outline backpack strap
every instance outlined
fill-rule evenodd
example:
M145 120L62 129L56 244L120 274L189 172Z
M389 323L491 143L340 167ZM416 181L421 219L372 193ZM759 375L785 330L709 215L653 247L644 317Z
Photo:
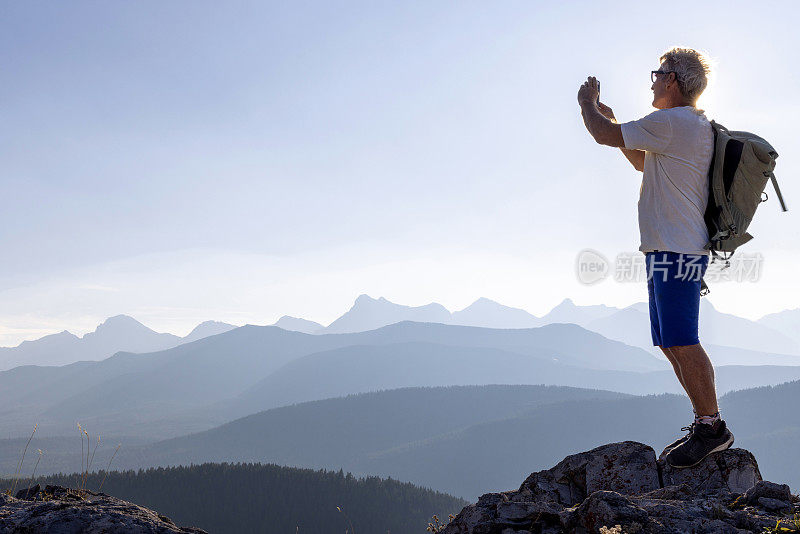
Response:
M730 265L730 259L735 251L727 253L723 252L724 255L720 255L717 251L712 248L710 250L711 257L710 264L717 260L721 260L725 262L725 264L722 269L728 268ZM706 296L710 291L710 290L703 276L701 279L700 296Z
M701 280L700 297L704 296L711 292L703 277Z
M769 172L768 176L769 176L773 185L778 198L781 205L782 211L788 211L779 188L777 182L774 172Z
M716 250L712 249L710 251L712 257L711 259L711 263L717 260L725 261L725 265L721 268L724 269L730 267L730 259L735 251L732 251L728 253L723 252L724 256L719 254Z

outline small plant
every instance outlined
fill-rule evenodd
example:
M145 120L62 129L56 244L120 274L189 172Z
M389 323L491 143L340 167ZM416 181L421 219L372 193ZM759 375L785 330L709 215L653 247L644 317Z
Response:
M32 433L22 452L21 458L19 462L15 471L11 487L4 492L8 495L13 496L16 491L17 485L21 472L23 465L26 452L29 445L38 427L38 423L35 425Z
M86 485L96 452L101 440L100 436L97 437L97 442L92 450L90 446L90 437L88 431L82 427L80 423L76 423L81 440L81 463L80 478L76 478L76 491L78 495L84 494L86 490ZM19 481L22 475L22 471L27 450L38 428L38 423L35 424L32 432L23 450L11 481L11 486L2 492L5 494L11 496L15 495ZM98 491L100 492L107 477L112 462L121 446L121 442L115 449L109 461ZM30 479L29 488L33 485L37 468L40 461L44 453L41 449L37 449L38 457L36 462ZM85 436L86 440L86 451L85 456L83 442ZM40 492L41 497L48 497L44 492Z
M40 461L43 454L43 452L41 449L37 449L38 453L38 457L29 483L28 485L28 489L29 491L32 486L35 478L35 473L38 466L39 461ZM26 491L26 496L27 498L28 494Z
M84 461L83 446L83 433L84 431L79 422L78 421L77 425L79 433L81 440L81 457L80 455L81 461L81 470L80 468L81 477L82 479L82 474L84 470L83 459ZM80 487L81 483L80 479L76 484L77 487Z
M108 470L110 469L110 466L115 456L121 445L121 443L117 445L117 446L109 461L107 468L105 472L99 488L98 493L102 490L102 487L108 474Z
M730 509L734 510L738 508L744 508L745 504L742 500L742 502L739 501L745 496L743 494L738 496L734 500L727 505Z
M795 514L793 518L789 519L781 519L777 520L775 527L769 527L764 530L764 533L787 533L800 532L800 514Z
M85 492L90 470L92 465L95 454L101 440L100 436L97 437L97 441L90 454L90 436L87 430L77 423L78 428L81 435L81 477L77 487L78 491ZM83 438L86 437L86 454L84 458ZM119 447L119 444L118 446L109 462L109 467ZM105 478L104 476L103 483Z
M440 522L439 516L435 515L432 516L432 521L428 523L427 531L434 533L438 533L443 532L447 525L453 520L455 516L453 514L449 514L447 523Z
M81 478L77 489L81 492L86 490L85 486L88 479L90 469L96 449L100 442L100 438L98 435L98 440L93 451L90 459L90 436L87 430L81 427L80 423L78 423L78 427L81 434L81 444L82 448L81 457ZM86 437L86 457L83 456L83 438Z

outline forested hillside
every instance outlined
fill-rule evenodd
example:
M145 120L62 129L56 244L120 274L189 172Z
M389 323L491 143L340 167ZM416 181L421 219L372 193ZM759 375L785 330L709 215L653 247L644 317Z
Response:
M111 472L103 483L103 473L90 474L85 483L86 488L95 491L103 484L102 492L145 506L169 517L179 525L199 527L215 534L268 533L314 533L343 532L408 534L424 532L428 521L434 513L443 516L460 511L467 502L448 495L394 480L375 477L357 478L348 473L283 467L270 464L206 464L183 467L159 468L135 471ZM36 480L41 484L57 484L77 488L81 483L79 474L59 474Z

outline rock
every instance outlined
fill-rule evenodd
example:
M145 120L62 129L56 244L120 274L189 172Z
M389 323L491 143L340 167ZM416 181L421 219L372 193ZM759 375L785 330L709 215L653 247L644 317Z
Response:
M693 468L675 469L655 459L655 452L647 445L631 441L611 444L567 457L551 469L531 474L517 490L482 495L477 502L464 508L444 530L444 534L579 533L622 532L627 534L684 533L725 533L761 532L775 525L797 500L787 486L762 480L755 457L744 449L733 449L714 454Z
M16 497L4 495L0 499L0 532L33 532L45 534L56 534L78 532L87 534L116 533L144 534L155 533L161 534L178 533L207 534L205 531L197 528L176 526L172 521L152 510L107 495L86 490L76 490L59 486L47 485L43 492L38 484L30 488L18 491Z
M19 490L16 495L16 499L21 499L30 497L34 497L40 490L40 486L41 485L37 484L33 486L25 489Z
M758 504L766 510L776 512L782 510L787 509L791 507L790 503L785 501L763 497L758 498Z
M761 498L777 499L783 501L790 501L792 497L789 486L785 484L778 484L767 481L759 481L746 491L742 497L742 501L752 505L757 504Z
M708 456L698 465L691 468L676 469L670 466L664 461L660 462L662 473L663 486L685 484L696 492L713 492L726 491L734 493L742 493L753 486L762 479L757 463L751 452L737 448L724 451Z
M640 531L649 520L647 512L626 497L616 492L599 490L593 493L580 505L576 511L575 518L579 524L589 532L598 532L603 527L620 525L623 532L633 534ZM576 525L563 525L570 530Z
M581 502L590 494L597 490L615 491L623 494L644 492L659 488L658 468L653 449L640 443L627 441L605 445L589 451L569 456L553 468L530 475L521 486L519 491L526 501L533 497L570 506Z

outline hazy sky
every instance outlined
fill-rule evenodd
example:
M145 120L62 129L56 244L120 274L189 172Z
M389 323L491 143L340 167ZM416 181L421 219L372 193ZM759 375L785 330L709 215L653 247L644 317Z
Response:
M709 299L719 309L751 318L796 306L800 196L795 126L800 123L800 73L794 66L800 8L793 2L670 2L668 11L648 2L200 2L35 2L0 3L0 102L0 184L5 194L0 212L0 347L65 329L81 335L112 314L128 313L154 329L184 334L203 319L268 325L287 313L327 324L350 307L361 292L411 306L437 301L456 311L482 296L541 315L567 296L581 304L602 303L621 306L646 299L646 285L608 281L585 287L574 276L577 252L590 247L610 257L639 248L636 205L641 177L616 149L596 145L583 126L576 100L577 87L591 74L601 80L602 98L623 122L652 112L649 74L663 51L676 44L709 51L715 65L714 80L699 104L709 116L732 129L753 130L769 140L780 154L776 172L790 211L782 214L772 192L750 228L756 239L741 250L765 256L760 281L714 285Z

